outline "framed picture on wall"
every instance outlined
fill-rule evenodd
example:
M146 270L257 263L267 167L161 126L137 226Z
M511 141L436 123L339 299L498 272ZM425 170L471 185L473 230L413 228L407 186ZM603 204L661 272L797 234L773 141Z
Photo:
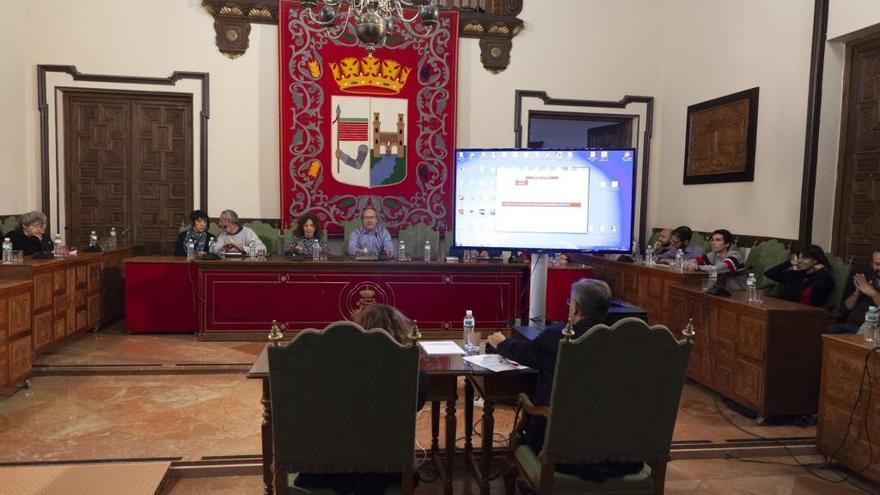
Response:
M753 182L756 140L759 88L755 87L747 90L688 106L683 180L683 184L699 184L729 182Z

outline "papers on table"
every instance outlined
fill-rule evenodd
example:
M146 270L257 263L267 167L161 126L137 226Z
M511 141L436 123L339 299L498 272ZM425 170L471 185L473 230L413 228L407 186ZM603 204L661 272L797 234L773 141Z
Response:
M458 344L453 341L420 341L419 344L427 355L464 355L465 353L463 349Z
M494 372L527 369L528 367L506 359L497 354L487 354L481 355L467 356L463 358L466 361Z

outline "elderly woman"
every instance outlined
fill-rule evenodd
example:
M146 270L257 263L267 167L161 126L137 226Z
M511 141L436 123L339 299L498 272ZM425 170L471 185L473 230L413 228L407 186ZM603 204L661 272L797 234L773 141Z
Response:
M313 257L313 251L316 241L319 246L322 253L326 253L326 242L321 239L322 235L321 226L316 215L310 213L301 216L290 240L285 250L285 254L289 256L293 256L302 254L309 258Z
M211 245L215 238L213 234L207 232L208 224L208 216L203 210L196 210L191 213L191 227L185 231L181 232L178 236L175 247L175 256L187 256L187 245L191 240L193 243L194 253L197 257L208 252Z
M23 255L28 256L38 253L47 252L51 253L54 248L54 244L46 230L47 219L45 214L37 211L33 211L24 214L19 217L19 226L6 236L10 238L14 250L19 250L23 251Z

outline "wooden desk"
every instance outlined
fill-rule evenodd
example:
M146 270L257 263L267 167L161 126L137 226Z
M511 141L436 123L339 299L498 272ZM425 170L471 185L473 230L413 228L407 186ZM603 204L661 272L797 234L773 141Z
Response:
M32 281L27 279L0 280L0 390L4 389L26 379L30 374L32 363Z
M452 488L456 433L456 421L457 381L459 376L481 377L491 393L489 400L497 399L502 390L509 391L510 399L515 398L518 392L530 392L535 389L537 371L530 369L518 371L494 373L464 361L460 356L422 356L420 367L429 374L427 401L431 403L432 438L431 443L432 458L444 487L444 493L452 495ZM265 347L246 376L250 379L262 379L262 390L263 420L261 426L263 465L264 495L273 495L273 451L270 386L267 351ZM491 457L493 410L490 402L488 408L484 406L483 421L484 473L488 473L488 463ZM466 385L465 412L465 447L467 458L471 459L472 445L473 405L473 390ZM440 401L446 401L445 454L441 462L439 439ZM488 481L484 491L481 485L481 493L488 494ZM488 437L488 450L485 449Z
M667 265L661 265L654 267L649 267L643 264L613 261L597 256L589 255L587 259L589 264L593 267L594 277L609 284L616 299L626 301L646 309L648 313L649 323L653 325L660 324L667 325L669 321L669 310L670 306L669 291L672 286L690 285L697 286L701 285L701 281L708 274L699 272L679 272Z
M0 265L0 279L14 278L32 280L33 300L33 354L41 352L69 335L99 326L101 319L101 291L102 255L98 253L84 253L74 257L40 260L28 258L20 265Z
M834 456L834 461L839 462L853 470L858 471L874 481L880 482L880 464L877 460L880 455L880 370L880 352L874 351L868 360L869 371L872 378L869 403L869 392L867 379L863 384L863 371L871 348L860 335L827 335L822 336L823 344L817 446L822 455ZM869 463L868 436L873 450L873 463ZM850 423L850 418L861 390L862 396ZM841 446L848 427L850 431L845 444ZM868 432L865 431L865 417L867 413L869 419L867 423Z
M692 317L696 334L687 375L698 382L754 411L761 417L776 415L803 415L817 413L818 401L821 337L827 325L829 316L827 310L768 297L761 303L748 303L745 291L734 291L730 298L707 295L700 288L675 285L669 287L669 328L678 335Z

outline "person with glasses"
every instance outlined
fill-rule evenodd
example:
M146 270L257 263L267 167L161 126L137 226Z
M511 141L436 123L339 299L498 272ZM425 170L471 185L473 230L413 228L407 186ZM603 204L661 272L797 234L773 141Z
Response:
M238 215L235 211L227 209L221 212L218 224L223 232L218 236L212 250L213 253L240 254L247 254L247 247L252 246L258 250L266 251L266 246L255 232L248 227L242 225Z
M361 213L361 218L362 226L351 232L348 247L348 254L355 257L361 253L367 253L371 255L384 256L389 258L394 256L394 249L390 233L381 223L376 209L371 206L366 206Z

